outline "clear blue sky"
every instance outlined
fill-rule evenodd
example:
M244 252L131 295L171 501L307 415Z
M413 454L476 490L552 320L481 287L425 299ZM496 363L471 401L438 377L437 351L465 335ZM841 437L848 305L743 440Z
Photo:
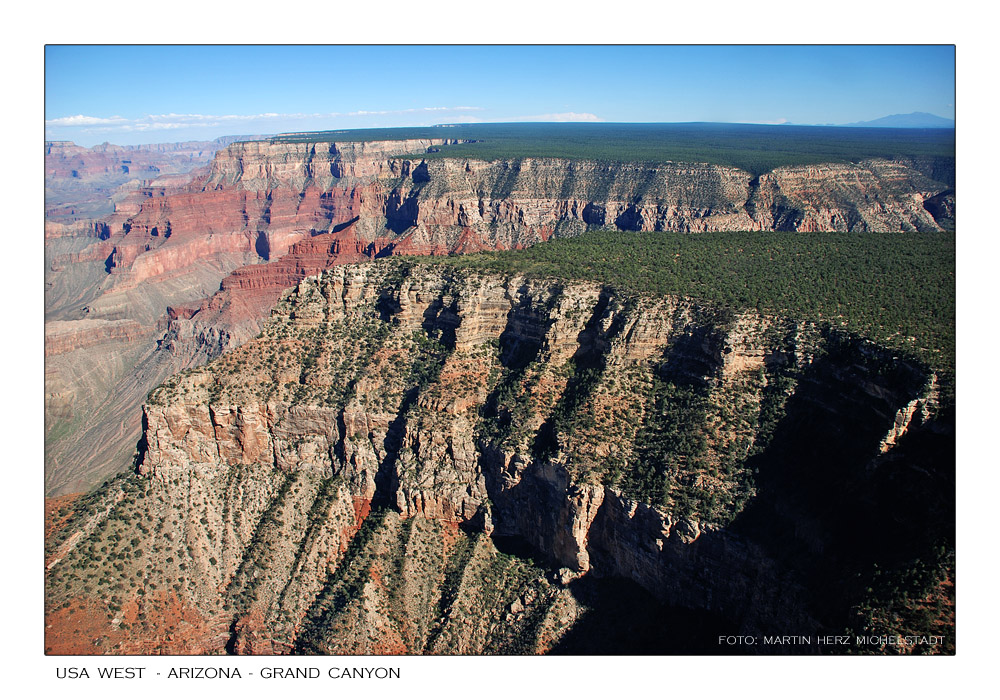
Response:
M47 46L45 53L46 138L71 140L87 146L105 141L127 144L203 139L230 134L262 134L302 130L420 125L455 122L595 120L625 122L715 121L760 123L841 124L918 111L954 119L955 50L950 46L289 46Z

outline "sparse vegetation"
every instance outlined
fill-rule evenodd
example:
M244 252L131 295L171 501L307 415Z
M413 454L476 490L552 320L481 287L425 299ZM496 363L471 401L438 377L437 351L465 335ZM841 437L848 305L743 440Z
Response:
M478 479L506 479L550 468L574 485L607 486L707 532L733 526L752 529L742 517L761 489L760 464L800 461L789 407L802 413L801 385L883 383L899 390L902 404L926 389L926 364L948 370L953 339L953 236L914 234L876 236L755 234L697 235L595 233L519 252L483 254L438 261L389 260L367 266L369 289L346 310L328 303L332 273L304 282L279 305L259 338L198 369L178 376L150 395L150 404L210 406L215 433L237 444L235 412L269 441L257 464L218 464L218 474L170 468L153 481L126 475L56 513L63 523L49 541L50 556L81 528L86 533L49 572L48 605L55 611L77 599L100 600L101 613L146 635L161 611L156 601L133 613L133 602L176 595L210 615L231 616L234 643L274 644L276 649L316 653L536 653L573 623L550 613L565 590L528 558L500 553L486 534L448 530L450 524L399 515L357 500L373 480L381 504L418 503L435 489L457 495L466 518L477 509L512 518L510 498L493 481L483 488ZM894 599L909 574L904 561L851 599L856 620L900 619L942 613L932 591L916 602ZM851 333L866 332L901 350L882 350ZM491 275L495 297L483 296L483 276ZM746 352L734 367L723 370L728 354ZM545 514L538 528L566 527ZM740 349L743 337L753 337L754 349ZM798 361L796 353L810 353L812 365ZM850 396L833 411L851 411ZM823 368L803 380L806 365Z

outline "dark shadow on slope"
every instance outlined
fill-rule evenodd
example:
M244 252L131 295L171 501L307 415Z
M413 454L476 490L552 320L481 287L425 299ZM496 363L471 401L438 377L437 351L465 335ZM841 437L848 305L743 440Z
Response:
M338 233L343 230L351 226L356 223L360 220L360 216L356 216L348 220L335 225L330 229L330 233Z
M588 547L594 576L640 571L666 603L727 615L736 622L725 634L841 634L854 623L856 606L873 599L901 601L899 608L906 608L906 595L924 595L954 548L954 422L947 407L921 425L918 418L894 447L880 455L879 445L894 423L897 411L925 392L926 368L848 336L828 334L828 345L802 373L766 448L745 462L749 472L756 475L756 495L728 526L701 534L687 545L671 538L652 548L660 516L606 496L591 527ZM837 653L836 649L795 646L763 649L752 653ZM651 541L636 540L636 533L646 533Z
M721 328L731 319L731 313L719 312L720 316L708 322L685 326L682 333L672 341L664 351L663 360L657 372L661 379L681 385L707 390L712 379L718 376L723 364L725 333Z
M872 570L905 566L908 561L926 558L937 546L954 547L954 425L946 415L914 427L885 455L879 453L879 443L892 426L897 410L919 395L928 374L915 363L892 359L891 354L842 337L830 336L830 352L816 359L801 378L766 450L747 462L757 474L758 493L729 529L759 544L779 565L794 575L811 595L810 607L816 618L833 630L842 629L850 608L863 594Z
M604 286L589 319L577 337L577 349L572 358L573 372L562 395L552 413L539 428L532 446L532 454L535 459L544 460L551 458L559 449L558 433L563 429L562 423L574 415L589 397L606 368L608 348L612 339L622 332L628 314L626 309L620 310L606 330L601 326L608 312L614 290Z
M348 604L362 595L365 583L369 578L371 569L368 563L372 555L370 545L376 532L384 525L387 509L375 507L349 542L347 548L335 569L331 572L300 623L300 631L296 639L293 654L324 654L332 621L347 608Z
M436 297L424 312L421 326L428 336L438 341L450 352L454 350L456 342L456 332L461 323L461 317L458 312L458 295L452 295L452 299L449 304L445 305L441 296Z
M380 506L395 507L396 495L399 484L398 475L395 468L399 453L402 448L410 410L416 403L422 391L438 380L447 356L455 350L456 332L461 323L461 318L458 313L458 295L453 293L451 302L445 306L440 295L430 304L423 317L422 328L428 337L440 344L444 351L422 350L427 355L414 359L411 369L411 381L415 383L404 394L394 418L390 424L383 442L385 455L374 477L376 490L372 500L372 507ZM399 311L399 304L390 296L382 294L377 305L380 315L385 321ZM442 294L447 296L449 289L444 289Z
M236 655L237 651L236 647L239 640L239 633L237 629L239 618L234 618L229 627L229 638L224 647L227 654L232 655Z
M508 373L488 395L480 411L483 422L489 425L490 436L503 438L511 428L513 418L505 403L522 379L528 366L538 358L546 336L554 321L550 314L542 313L532 298L528 287L524 285L518 289L519 303L508 312L505 328L499 337L499 361ZM550 290L552 300L558 296L558 290Z
M419 212L418 192L410 192L404 200L401 191L397 188L390 193L385 203L386 227L396 234L401 234L417 224Z
M381 507L396 508L396 494L399 484L395 467L405 432L409 409L415 404L420 392L419 387L412 387L404 395L394 419L389 425L383 443L385 454L374 477L375 489L372 500L372 508Z
M725 333L720 327L729 321L730 316L719 312L711 322L687 325L663 351L661 362L656 368L649 406L634 441L634 463L618 483L626 493L640 501L652 504L668 503L668 491L673 501L673 513L688 516L692 508L694 482L698 477L698 464L709 447L703 433L713 383L720 374L723 364Z
M140 438L137 442L136 447L135 454L133 458L133 472L138 472L138 470L143 463L148 449L148 443L146 435L148 428L148 417L143 410L141 421L141 429Z
M412 178L414 183L420 184L425 183L431 180L428 167L426 161L421 161L421 163L412 169Z
M258 231L255 241L255 251L263 260L270 260L270 246L266 232Z
M719 636L731 635L737 627L733 622L712 613L663 605L642 587L626 579L586 576L571 582L570 587L575 599L590 609L549 652L554 655L721 655L741 653L741 647L718 643Z
M501 553L520 558L540 562L544 562L548 559L543 553L522 536L509 534L499 534L495 532L491 534L491 538L496 549Z
M948 189L923 201L923 206L931 215L939 226L948 231L954 231L956 220L955 193L954 189Z

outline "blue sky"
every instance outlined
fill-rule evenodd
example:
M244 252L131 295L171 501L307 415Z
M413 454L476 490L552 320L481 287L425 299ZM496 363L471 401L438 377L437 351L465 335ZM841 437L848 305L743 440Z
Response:
M585 121L658 122L713 121L761 123L841 124L918 111L954 119L955 53L953 46L196 46L49 46L45 50L46 138L72 140L87 147L104 141L122 144L208 139L227 134L261 134L300 130L400 126L483 121Z

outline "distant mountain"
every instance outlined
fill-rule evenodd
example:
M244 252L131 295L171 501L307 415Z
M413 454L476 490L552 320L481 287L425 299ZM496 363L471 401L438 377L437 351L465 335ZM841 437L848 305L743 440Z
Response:
M907 114L896 114L869 121L857 122L843 125L843 126L862 127L907 128L955 128L955 120L943 118L926 112L914 112Z

